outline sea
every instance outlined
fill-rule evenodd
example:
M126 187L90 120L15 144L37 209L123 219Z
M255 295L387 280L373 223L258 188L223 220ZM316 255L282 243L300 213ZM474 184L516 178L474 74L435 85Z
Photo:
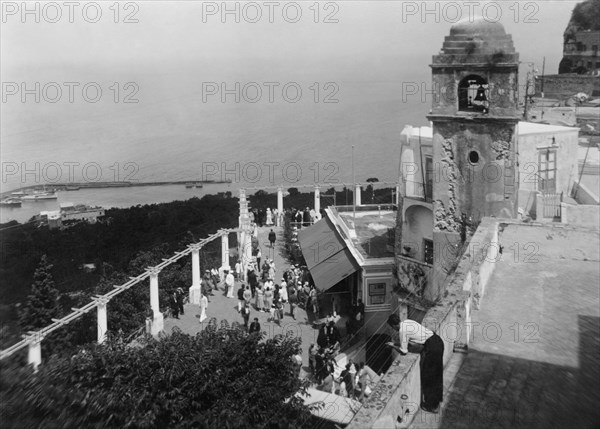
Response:
M182 184L175 185L80 189L76 191L60 191L57 200L23 202L20 208L0 207L0 222L25 222L41 211L58 209L60 203L68 202L111 208L184 200L212 193L231 191L236 196L242 187L250 193L262 188L273 193L279 185L284 188L298 187L302 191L309 191L318 183L323 190L376 178L382 182L396 182L399 174L400 134L405 125L421 126L429 124L425 118L432 101L416 97L403 101L401 82L397 80L381 81L364 81L338 82L327 87L320 81L321 94L314 90L314 81L295 81L295 88L301 88L303 96L296 102L276 97L272 104L267 98L252 103L241 97L238 103L234 98L207 100L184 84L162 91L156 83L147 86L154 88L151 94L143 94L140 84L139 103L117 104L112 100L99 103L14 104L5 106L2 115L2 180L0 190L5 193L27 186L50 186L54 183L94 182L231 181L223 184L207 184L202 188L187 188Z

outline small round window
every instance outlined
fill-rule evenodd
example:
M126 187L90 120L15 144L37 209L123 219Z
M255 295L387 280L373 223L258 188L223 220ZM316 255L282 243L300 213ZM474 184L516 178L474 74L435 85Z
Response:
M471 164L478 164L479 162L479 154L477 151L473 150L474 151L470 151L468 155L468 159Z

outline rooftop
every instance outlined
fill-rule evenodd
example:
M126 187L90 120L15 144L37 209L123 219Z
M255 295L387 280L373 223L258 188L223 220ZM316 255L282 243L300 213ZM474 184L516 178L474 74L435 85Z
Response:
M572 127L568 127L555 125L551 125L529 122L520 121L518 124L518 134L521 135L531 134L546 133L574 132L578 132L580 128Z
M364 259L385 258L394 256L393 249L393 243L391 248L387 245L390 244L388 230L395 229L396 221L396 211L395 207L388 205L368 205L366 206L357 206L355 212L353 206L336 206L337 217L344 223L344 227L351 231L355 231L356 237L352 236L352 242L355 248Z
M518 124L518 135L525 135L546 133L576 132L578 132L580 128L562 126L520 121ZM401 134L409 136L419 137L427 139L432 139L433 133L432 127L425 126L419 127L413 127L407 124Z
M445 39L440 56L434 58L434 63L441 63L449 61L453 63L466 63L488 61L495 63L516 63L518 59L511 36L505 32L503 25L498 22L494 22L482 17L470 17L463 19L452 26L449 35Z
M600 301L599 296L600 262L600 234L598 230L568 225L550 225L500 224L499 242L504 248L503 253L497 260L479 309L472 312L473 339L468 354L444 398L443 411L438 415L426 413L417 415L411 427L428 429L451 426L459 423L465 427L524 427L535 428L558 427L593 427L600 417L600 389L596 381L600 378Z

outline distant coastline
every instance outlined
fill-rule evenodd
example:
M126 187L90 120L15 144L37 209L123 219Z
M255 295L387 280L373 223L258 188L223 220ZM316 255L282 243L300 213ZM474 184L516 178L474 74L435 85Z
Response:
M24 187L5 192L0 193L1 198L10 197L13 193L37 190L44 188L50 189L56 191L75 191L81 189L115 188L132 187L159 186L174 185L186 185L223 184L231 184L231 180L185 180L181 181L163 181L141 182L131 182L127 181L111 182L78 182L60 183L41 185L37 184Z

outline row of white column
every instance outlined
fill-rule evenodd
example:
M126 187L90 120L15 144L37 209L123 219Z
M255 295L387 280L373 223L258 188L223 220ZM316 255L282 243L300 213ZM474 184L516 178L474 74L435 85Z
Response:
M150 303L152 311L152 317L147 320L147 332L155 336L164 329L164 315L160 312L159 297L159 286L158 277L161 269L152 267L148 269L150 276ZM191 245L192 265L192 284L189 290L189 295L190 303L199 305L201 296L200 258L199 259L200 245L194 244ZM101 343L105 342L108 329L107 306L109 299L103 296L95 296L94 301L96 302L97 314L97 342ZM35 371L42 361L41 344L43 339L43 335L37 332L31 332L28 337L28 362L33 365ZM221 249L222 269L229 268L229 233L224 233L221 237Z
M320 187L315 185L314 194L314 209L316 212L320 212ZM278 213L283 213L283 188L279 186L277 193L277 207ZM355 188L354 192L356 205L358 206L362 205L361 196L361 184L355 184ZM400 184L396 184L396 194L395 203L399 205L400 191Z

